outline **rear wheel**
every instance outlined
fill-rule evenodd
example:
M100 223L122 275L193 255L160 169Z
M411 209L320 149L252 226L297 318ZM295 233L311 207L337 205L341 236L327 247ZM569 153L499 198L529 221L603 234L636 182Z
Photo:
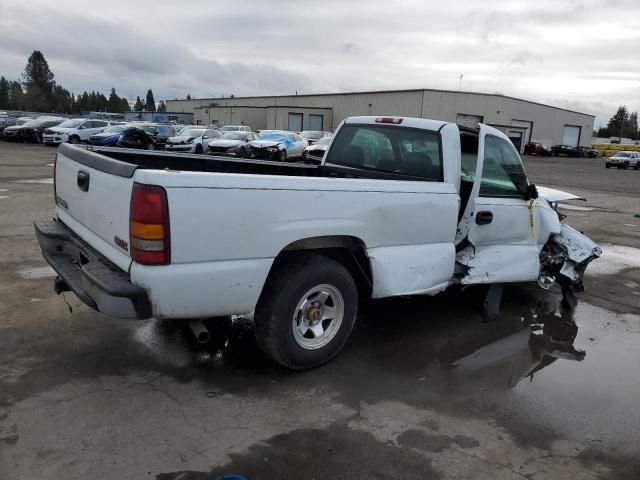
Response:
M352 331L358 308L358 294L356 284L347 269L338 262L322 256L310 254L298 254L276 266L272 272L259 300L254 317L256 339L263 351L277 363L291 369L304 369L318 366L328 361L342 349Z

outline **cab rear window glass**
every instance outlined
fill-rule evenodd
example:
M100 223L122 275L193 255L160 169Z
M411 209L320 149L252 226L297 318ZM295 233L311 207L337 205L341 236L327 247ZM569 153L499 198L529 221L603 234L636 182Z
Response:
M325 163L344 166L413 176L432 181L442 181L442 160L439 133L406 127L395 127L384 125L365 125L347 124L342 127L333 141Z

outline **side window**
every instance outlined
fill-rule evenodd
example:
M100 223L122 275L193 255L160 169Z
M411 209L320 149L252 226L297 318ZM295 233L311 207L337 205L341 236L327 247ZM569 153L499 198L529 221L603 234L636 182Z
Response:
M439 135L435 132L412 128L394 127L383 125L353 125L347 124L342 127L333 141L327 157L327 163L394 173L413 176L432 181L442 181L443 176L440 143Z
M528 184L526 175L520 157L513 144L494 136L488 135L485 137L484 160L480 190L480 196L491 197L514 197L521 198L526 190Z

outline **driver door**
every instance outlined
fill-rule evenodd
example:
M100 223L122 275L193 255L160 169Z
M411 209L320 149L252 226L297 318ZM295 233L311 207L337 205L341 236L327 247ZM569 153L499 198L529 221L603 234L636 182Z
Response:
M458 263L468 267L462 280L464 284L534 281L539 277L539 249L537 239L537 213L536 202L527 198L528 182L520 156L508 138L498 130L482 125L480 132L478 158L474 182L469 200L458 228L457 242L459 246L456 259Z

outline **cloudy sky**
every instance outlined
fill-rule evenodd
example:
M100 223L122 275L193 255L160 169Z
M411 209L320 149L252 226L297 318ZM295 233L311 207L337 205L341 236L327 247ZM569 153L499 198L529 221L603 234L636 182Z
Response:
M172 0L48 1L31 0L27 2L0 0L0 75L17 80L32 50L42 50L59 83L73 92L97 90L107 92L113 85L120 95L134 98L152 87L156 99L229 95L279 94L411 88L459 89L459 75L463 74L462 90L503 93L598 115L597 123L606 121L620 103L634 110L640 109L640 55L636 55L640 37L640 0L457 0L275 1Z

